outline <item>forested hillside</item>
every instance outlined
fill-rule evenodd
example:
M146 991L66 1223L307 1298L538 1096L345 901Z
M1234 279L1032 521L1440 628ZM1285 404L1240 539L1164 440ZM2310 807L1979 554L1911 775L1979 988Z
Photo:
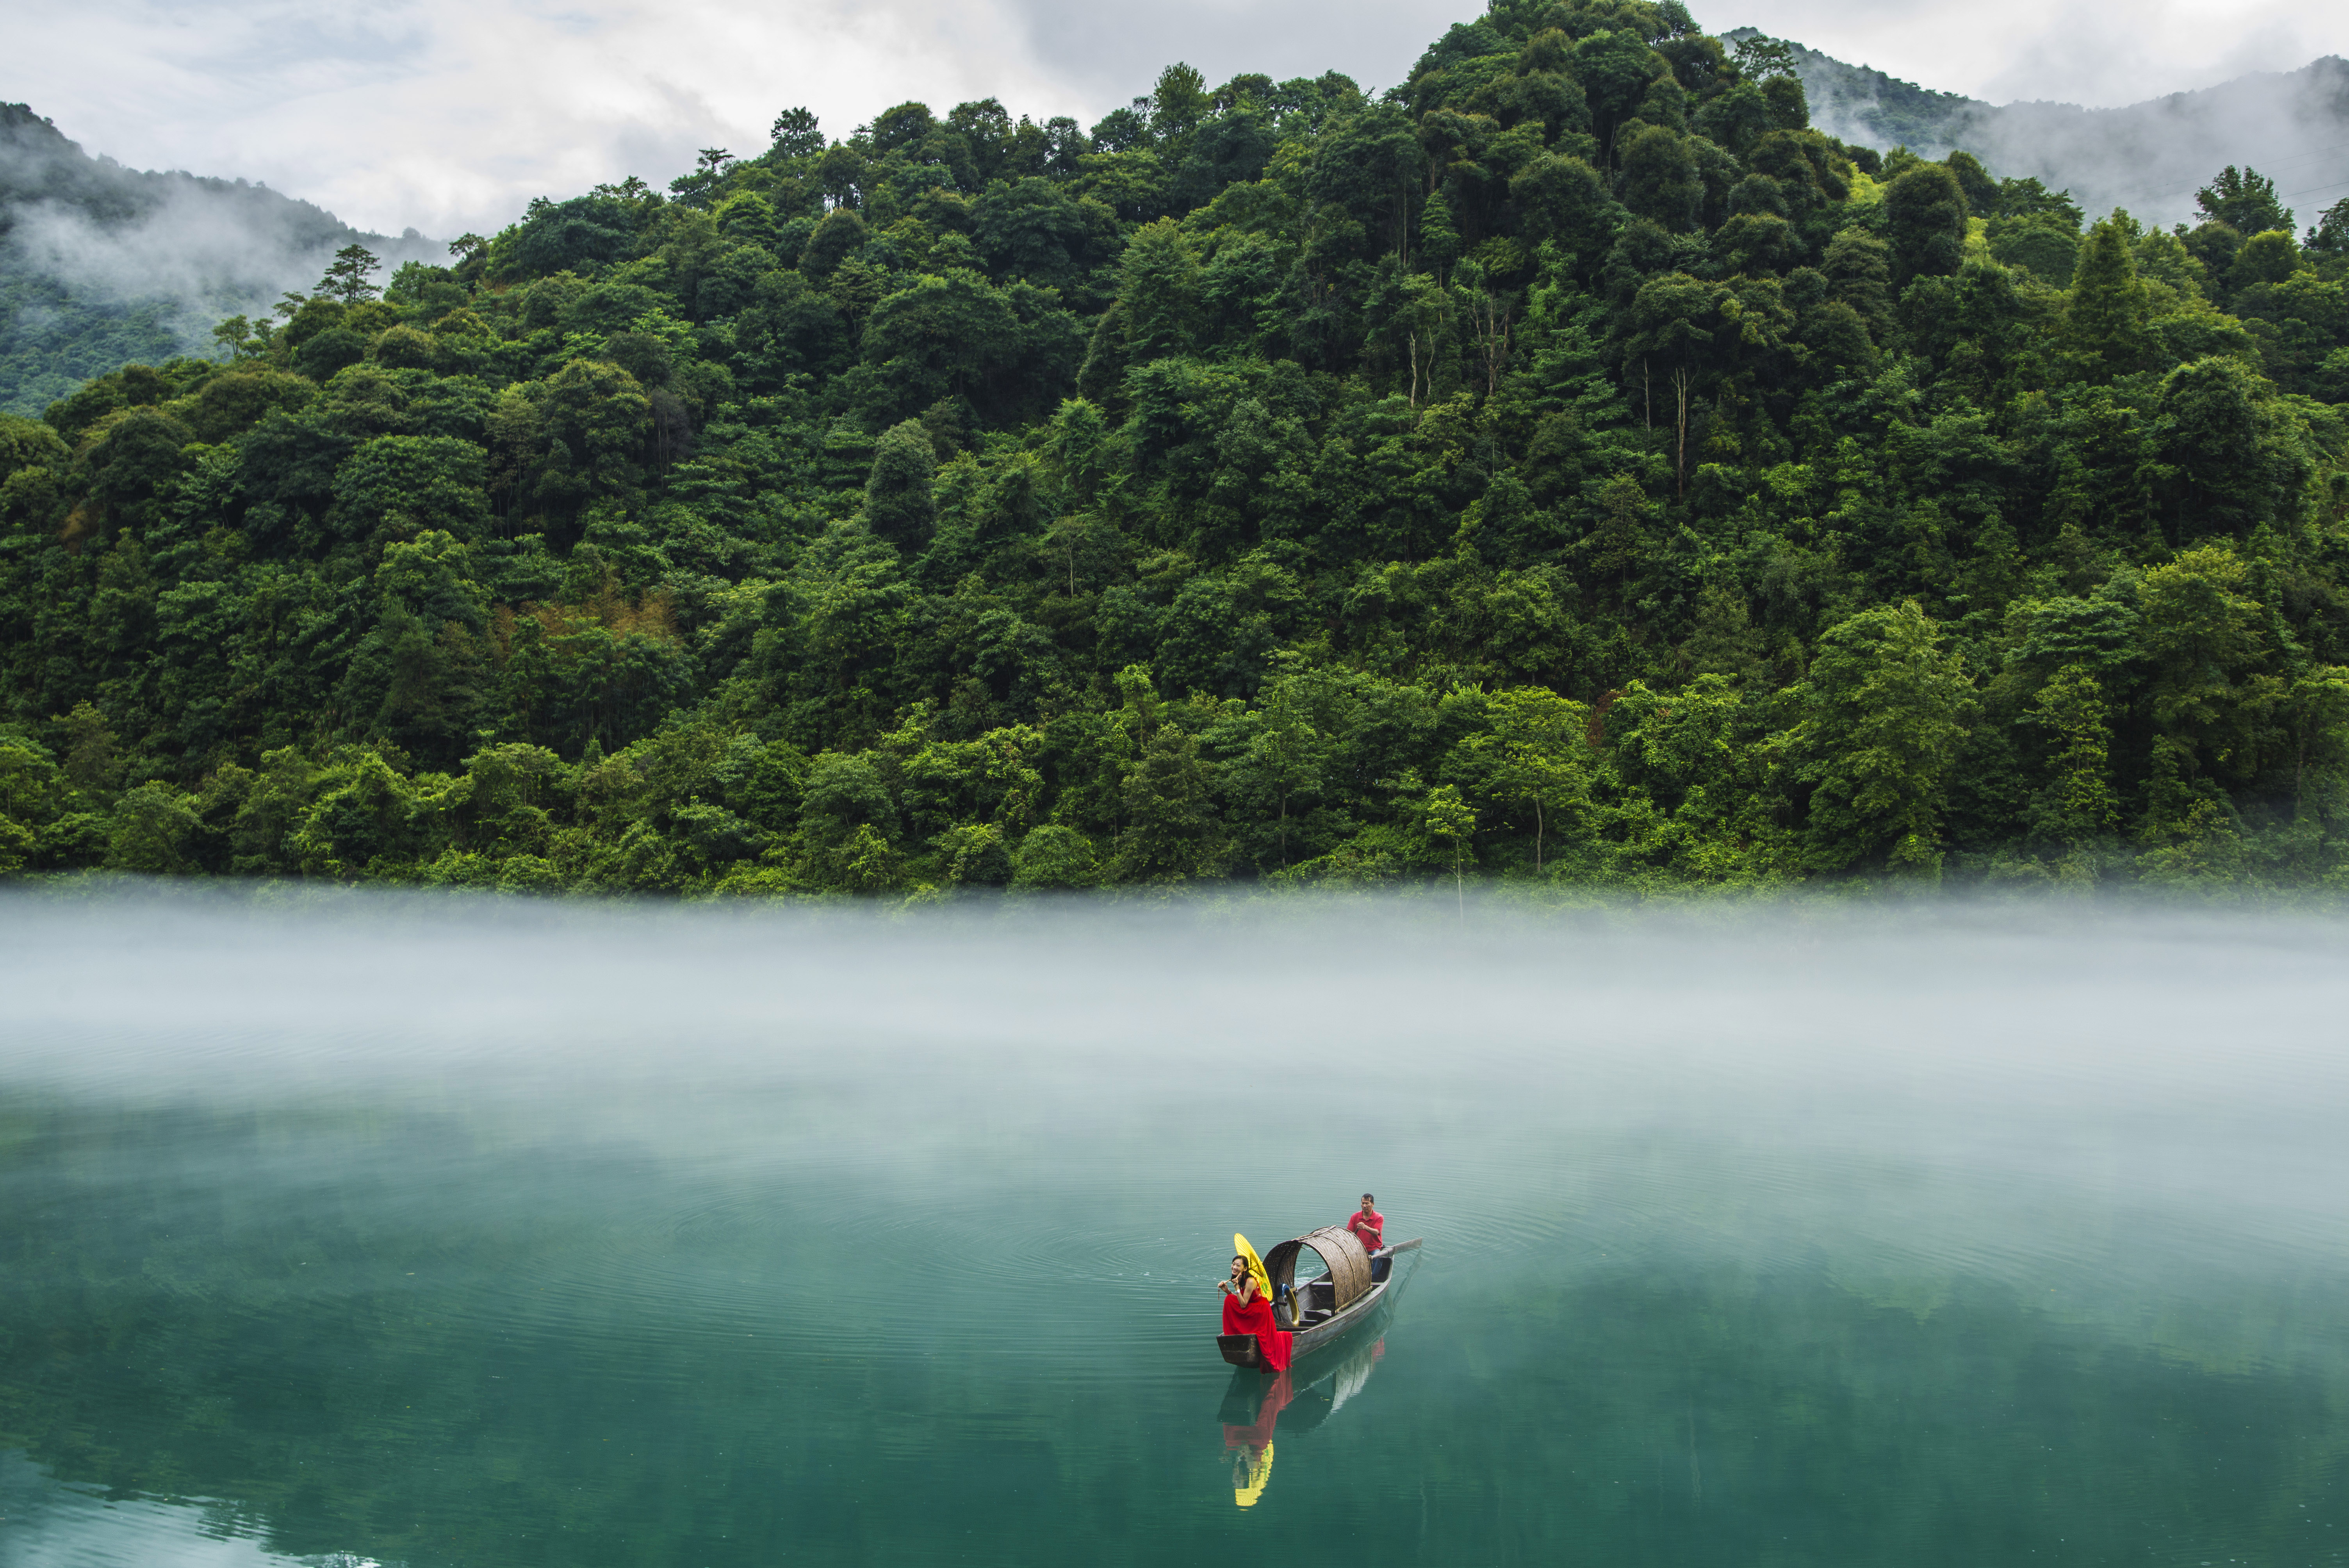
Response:
M278 319L231 324L225 364L184 359L107 376L0 436L0 866L369 879L444 885L776 893L1474 875L1645 890L1827 879L2321 885L2349 866L2347 202L2302 225L2253 171L2216 173L2184 233L2106 216L1965 156L1878 159L1816 132L1785 50L1703 36L1678 4L1501 1L1374 100L1343 79L1207 83L1185 66L1096 126L905 103L836 140L792 110L755 157L713 150L666 191L621 179L383 277L357 247Z
M355 231L327 211L260 186L177 172L140 171L89 156L26 105L0 103L0 412L33 416L90 377L132 362L211 348L211 325L231 312L264 310L287 288L305 285L339 245L364 241L387 254L422 255L426 248L412 234L396 242Z

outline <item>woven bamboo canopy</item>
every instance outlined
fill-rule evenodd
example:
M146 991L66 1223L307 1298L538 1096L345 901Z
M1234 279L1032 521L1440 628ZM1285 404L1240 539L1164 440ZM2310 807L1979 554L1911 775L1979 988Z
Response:
M1293 1287L1296 1264L1302 1251L1309 1249L1324 1262L1335 1293L1334 1309L1341 1311L1370 1290L1372 1283L1370 1258L1355 1235L1342 1225L1316 1229L1301 1238L1282 1242L1265 1254L1264 1261L1277 1298L1285 1287Z

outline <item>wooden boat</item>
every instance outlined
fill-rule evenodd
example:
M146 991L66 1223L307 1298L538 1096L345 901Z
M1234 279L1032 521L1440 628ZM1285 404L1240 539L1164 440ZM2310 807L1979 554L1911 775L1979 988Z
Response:
M1276 1324L1292 1334L1292 1362L1338 1339L1374 1312L1390 1287L1392 1264L1396 1255L1420 1248L1421 1238L1400 1242L1369 1254L1348 1228L1331 1225L1277 1244L1262 1257L1271 1284ZM1217 1335L1222 1358L1235 1367L1264 1368L1258 1338L1253 1335ZM1325 1264L1326 1274L1298 1284L1294 1276L1299 1258L1309 1251Z

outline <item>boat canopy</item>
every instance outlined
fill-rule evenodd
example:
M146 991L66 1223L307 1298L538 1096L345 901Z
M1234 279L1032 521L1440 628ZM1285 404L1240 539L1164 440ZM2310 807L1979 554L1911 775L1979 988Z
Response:
M1295 1284L1295 1270L1300 1253L1308 1248L1324 1262L1335 1294L1334 1310L1341 1312L1372 1287L1372 1273L1369 1256L1353 1233L1343 1226L1332 1226L1312 1231L1303 1237L1280 1243L1265 1253L1264 1260L1277 1298Z

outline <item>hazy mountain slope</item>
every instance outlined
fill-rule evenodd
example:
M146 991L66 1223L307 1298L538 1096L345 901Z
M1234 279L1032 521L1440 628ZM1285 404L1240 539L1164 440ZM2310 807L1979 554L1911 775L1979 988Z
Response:
M410 257L432 261L440 247L411 234L397 239L355 230L324 209L246 181L129 170L105 157L92 158L26 105L0 105L0 411L33 415L88 379L129 364L210 350L210 327L228 314L263 312L285 291L314 284L333 249L357 239L393 264ZM1934 160L1962 147L2002 176L2032 176L2071 192L2091 214L2123 206L2147 222L2192 221L2194 190L2223 164L2250 164L2272 176L2305 222L2348 190L2349 136L2349 63L2329 57L2292 73L2258 73L2210 88L2108 110L2039 102L2000 106L1900 80L1795 43L1792 46L1817 128L1847 142L1887 150L1903 144Z
M2044 101L1997 105L1926 88L1793 44L1794 56L1818 129L1847 141L1885 150L1902 144L1932 160L1962 147L2002 176L2036 177L2052 187L2067 188L2092 215L2122 207L2148 222L2194 221L2193 192L2218 167L2250 164L2271 177L2305 222L2349 191L2349 62L2330 56L2290 73L2253 73L2215 87L2106 110Z
M129 363L210 346L209 328L226 314L264 310L285 290L313 284L334 249L357 239L391 262L438 249L413 233L399 240L362 233L317 206L243 181L129 170L106 158L93 158L26 105L0 105L0 410L32 414L88 378Z

